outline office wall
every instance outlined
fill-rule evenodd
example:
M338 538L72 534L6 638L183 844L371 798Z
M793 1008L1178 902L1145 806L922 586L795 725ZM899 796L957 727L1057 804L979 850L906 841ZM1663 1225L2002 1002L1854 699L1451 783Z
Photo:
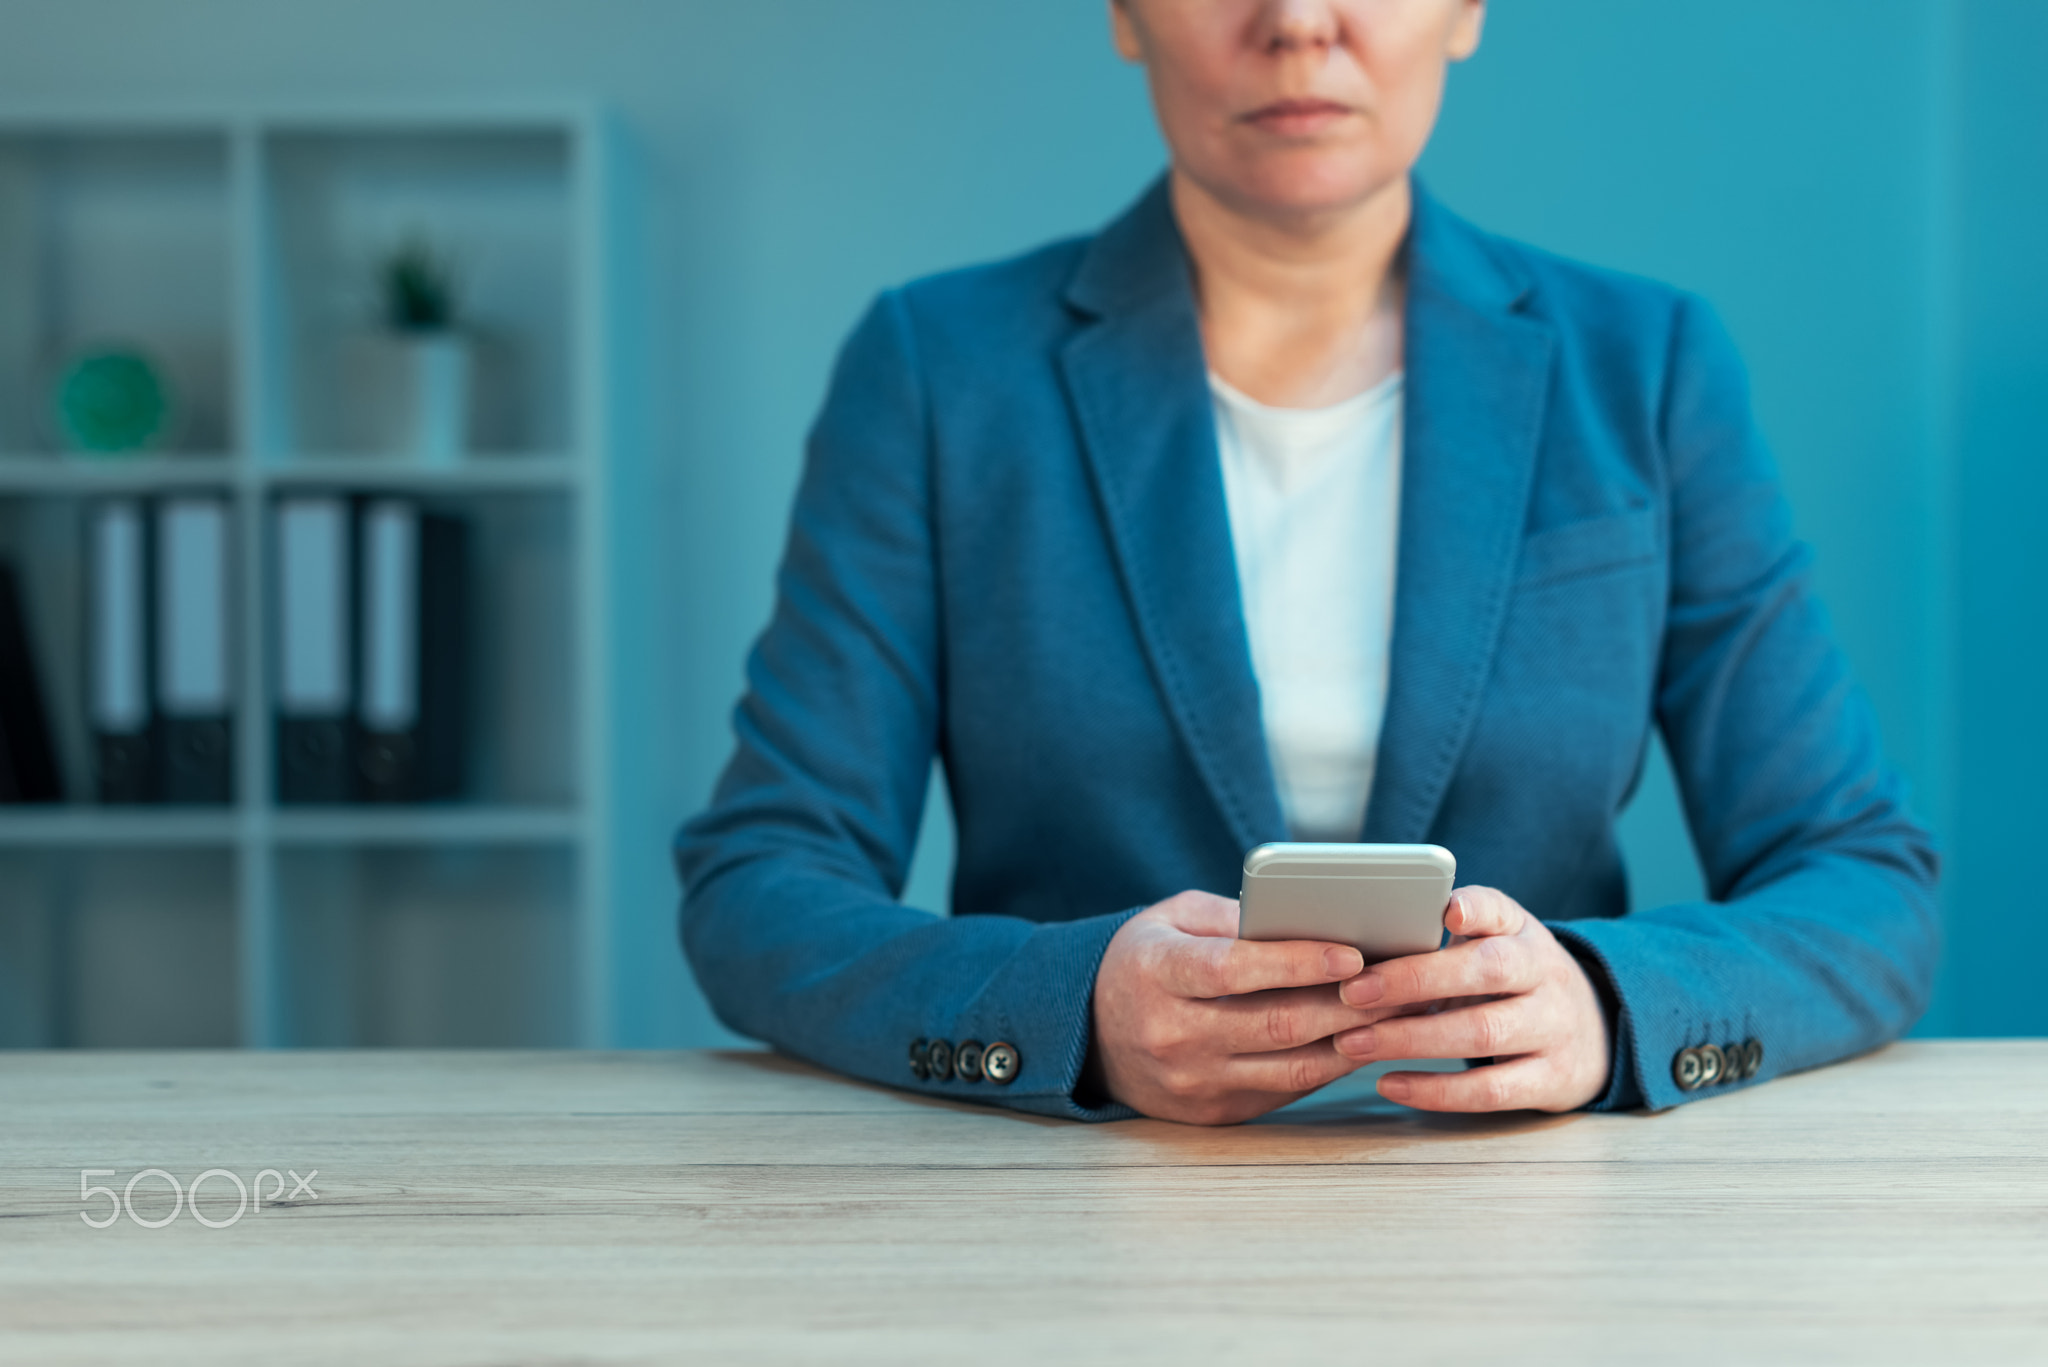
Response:
M1964 8L1956 36L1952 245L1945 282L1953 313L1948 444L1954 455L1958 587L1954 639L1957 667L1956 768L1945 1009L1958 1032L2002 1034L2048 1032L2048 991L2039 968L2043 918L2034 864L2048 816L2048 527L2048 88L2041 76L2048 53L2048 7L2033 0L1978 0Z
M2039 660L2044 551L2031 523L2043 477L2028 440L2042 414L2040 315L2048 280L2030 244L2043 240L2042 98L2028 75L2048 52L2041 8L2025 0L1735 0L1711 8L1648 0L1500 0L1482 54L1459 72L1425 173L1454 208L1553 249L1680 282L1713 300L1740 342L1839 628L1926 810L1941 819L1955 856L1952 956L1931 1029L2048 1030L2048 1011L2000 940L2011 918L1990 908L2044 801L2029 779L2048 744L2024 663ZM634 601L662 726L630 757L628 821L645 853L623 883L632 977L621 1028L635 1044L717 1037L674 953L665 835L706 792L724 753L742 651L763 618L801 440L838 340L877 287L1101 223L1160 165L1139 78L1108 52L1100 0L418 0L278 5L260 0L0 0L0 100L263 101L596 96L616 110L631 138L626 337L632 442L654 472L654 497L642 510L662 552ZM1627 828L1639 899L1684 895L1698 883L1667 775L1653 770ZM936 857L921 861L916 896L940 896L946 835L933 821Z

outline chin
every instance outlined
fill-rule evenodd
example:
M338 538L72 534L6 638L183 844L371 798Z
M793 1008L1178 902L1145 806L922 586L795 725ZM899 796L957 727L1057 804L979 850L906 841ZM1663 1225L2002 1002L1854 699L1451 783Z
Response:
M1259 164L1228 177L1226 194L1244 209L1270 215L1312 216L1355 208L1406 177L1406 168L1398 165L1361 165L1355 155L1339 159L1314 154L1262 158Z

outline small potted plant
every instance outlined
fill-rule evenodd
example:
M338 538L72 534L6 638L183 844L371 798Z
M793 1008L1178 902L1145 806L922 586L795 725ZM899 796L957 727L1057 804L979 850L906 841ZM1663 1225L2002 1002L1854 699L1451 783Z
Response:
M460 457L467 444L471 370L469 348L457 325L457 282L450 258L421 235L404 239L385 259L380 273L385 322L402 340L408 359L411 399L408 448L417 459L430 464L451 463Z

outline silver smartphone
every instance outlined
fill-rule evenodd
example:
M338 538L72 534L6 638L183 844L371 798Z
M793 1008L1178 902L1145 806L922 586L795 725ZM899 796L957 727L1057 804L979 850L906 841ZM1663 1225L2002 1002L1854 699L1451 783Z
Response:
M1312 940L1354 945L1369 963L1438 949L1444 938L1442 919L1455 883L1456 862L1450 851L1435 845L1308 843L1260 844L1245 857L1240 897L1240 939L1263 941Z

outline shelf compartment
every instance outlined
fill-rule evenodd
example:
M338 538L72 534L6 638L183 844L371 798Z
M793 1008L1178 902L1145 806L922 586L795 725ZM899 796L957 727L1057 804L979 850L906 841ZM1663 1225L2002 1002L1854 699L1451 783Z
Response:
M538 453L565 448L572 432L571 182L569 137L560 126L461 130L349 129L276 131L264 140L269 198L266 220L274 234L282 393L289 407L283 444L288 452L393 449L401 423L387 399L402 366L382 314L377 275L382 261L408 239L420 239L452 260L457 283L457 325L471 348L470 446Z
M95 497L138 491L111 485L32 494L0 489L0 555L15 564L23 592L32 648L54 734L63 792L71 803L85 804L96 791L91 760L92 740L87 711L87 515ZM77 815L50 819L56 828L99 820L144 822L142 829L178 830L179 807L102 807L82 805L63 810ZM26 808L0 807L0 830L32 827L41 814ZM231 604L229 629L230 651L238 653L247 645L246 624ZM194 479L177 487L229 492L220 479ZM240 537L231 535L231 572L238 580L242 572ZM222 817L222 808L185 809L185 815ZM234 706L245 703L238 687Z
M473 844L414 849L287 849L277 859L278 934L283 963L284 1043L303 1046L560 1047L574 1042L574 947L576 859L572 850Z
M461 799L479 807L564 808L579 800L575 719L574 503L566 494L550 490L485 490L424 487L411 491L422 510L459 516L468 527L470 705L465 719L467 764ZM266 622L276 622L275 601L266 608ZM459 810L459 803L437 810Z
M58 847L40 849L0 848L0 1047L224 1047L238 1043L237 930L234 910L236 857L232 850Z
M173 424L163 440L194 450L233 448L229 336L231 226L228 139L222 132L0 132L0 310L0 450L54 451L61 445L51 416L54 385L68 359L84 346L137 345L160 365L172 392Z

